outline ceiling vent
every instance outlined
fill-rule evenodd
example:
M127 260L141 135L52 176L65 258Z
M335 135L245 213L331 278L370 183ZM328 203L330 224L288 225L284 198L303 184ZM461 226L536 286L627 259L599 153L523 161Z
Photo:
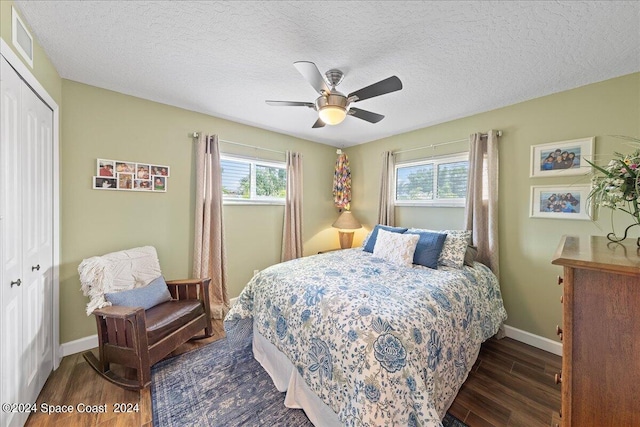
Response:
M12 43L18 52L24 59L29 66L33 69L33 38L14 7L12 7Z

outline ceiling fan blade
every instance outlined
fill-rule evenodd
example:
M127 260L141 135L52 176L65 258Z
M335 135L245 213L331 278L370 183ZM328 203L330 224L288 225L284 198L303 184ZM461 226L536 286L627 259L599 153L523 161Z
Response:
M319 117L312 127L313 128L320 128L325 126L325 124Z
M352 107L349 110L349 114L360 119L367 121L371 123L377 123L382 120L385 116L365 110L360 109Z
M388 78L356 91L348 95L348 98L357 97L357 98L354 102L363 100L400 90L403 88L402 83L397 76L393 76Z
M330 89L327 85L322 75L315 64L313 62L303 61L298 61L293 64L302 75L311 85L318 93L323 94L323 92L329 93Z
M275 106L305 106L310 108L314 108L315 107L313 103L308 102L286 101L277 101L267 100L265 101L268 105Z

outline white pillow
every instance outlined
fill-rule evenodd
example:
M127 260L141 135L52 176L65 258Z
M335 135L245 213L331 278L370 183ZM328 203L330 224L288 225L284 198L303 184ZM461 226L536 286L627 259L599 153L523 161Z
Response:
M464 260L467 248L471 241L471 236L472 232L469 230L438 230L440 231L417 229L410 229L406 232L419 231L426 231L447 234L443 247L438 260L438 265L446 266L456 268L462 268L464 264Z
M373 256L384 259L398 265L411 267L413 262L414 253L420 236L416 234L404 234L389 232L379 228L377 238L373 252Z

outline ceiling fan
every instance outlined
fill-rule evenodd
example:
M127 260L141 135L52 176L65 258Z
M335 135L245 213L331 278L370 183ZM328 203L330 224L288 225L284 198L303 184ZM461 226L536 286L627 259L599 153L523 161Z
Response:
M300 61L293 64L302 75L320 95L314 102L280 101L266 100L267 104L273 106L305 106L318 111L319 118L312 127L317 129L326 125L335 125L341 123L348 114L371 123L376 123L382 120L385 116L350 106L353 103L403 89L402 83L397 76L393 76L346 95L337 91L336 87L343 81L344 74L341 70L331 69L326 72L324 78L313 62Z

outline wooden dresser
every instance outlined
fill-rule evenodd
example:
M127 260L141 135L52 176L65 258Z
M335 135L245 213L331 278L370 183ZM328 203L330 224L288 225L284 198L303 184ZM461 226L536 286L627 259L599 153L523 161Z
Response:
M640 426L640 254L635 239L628 239L619 244L610 242L603 236L579 237L563 236L552 263L564 267L564 276L558 278L558 283L563 285L563 326L557 331L563 342L562 372L556 376L556 381L562 382L562 399L561 418L563 427L603 426Z

